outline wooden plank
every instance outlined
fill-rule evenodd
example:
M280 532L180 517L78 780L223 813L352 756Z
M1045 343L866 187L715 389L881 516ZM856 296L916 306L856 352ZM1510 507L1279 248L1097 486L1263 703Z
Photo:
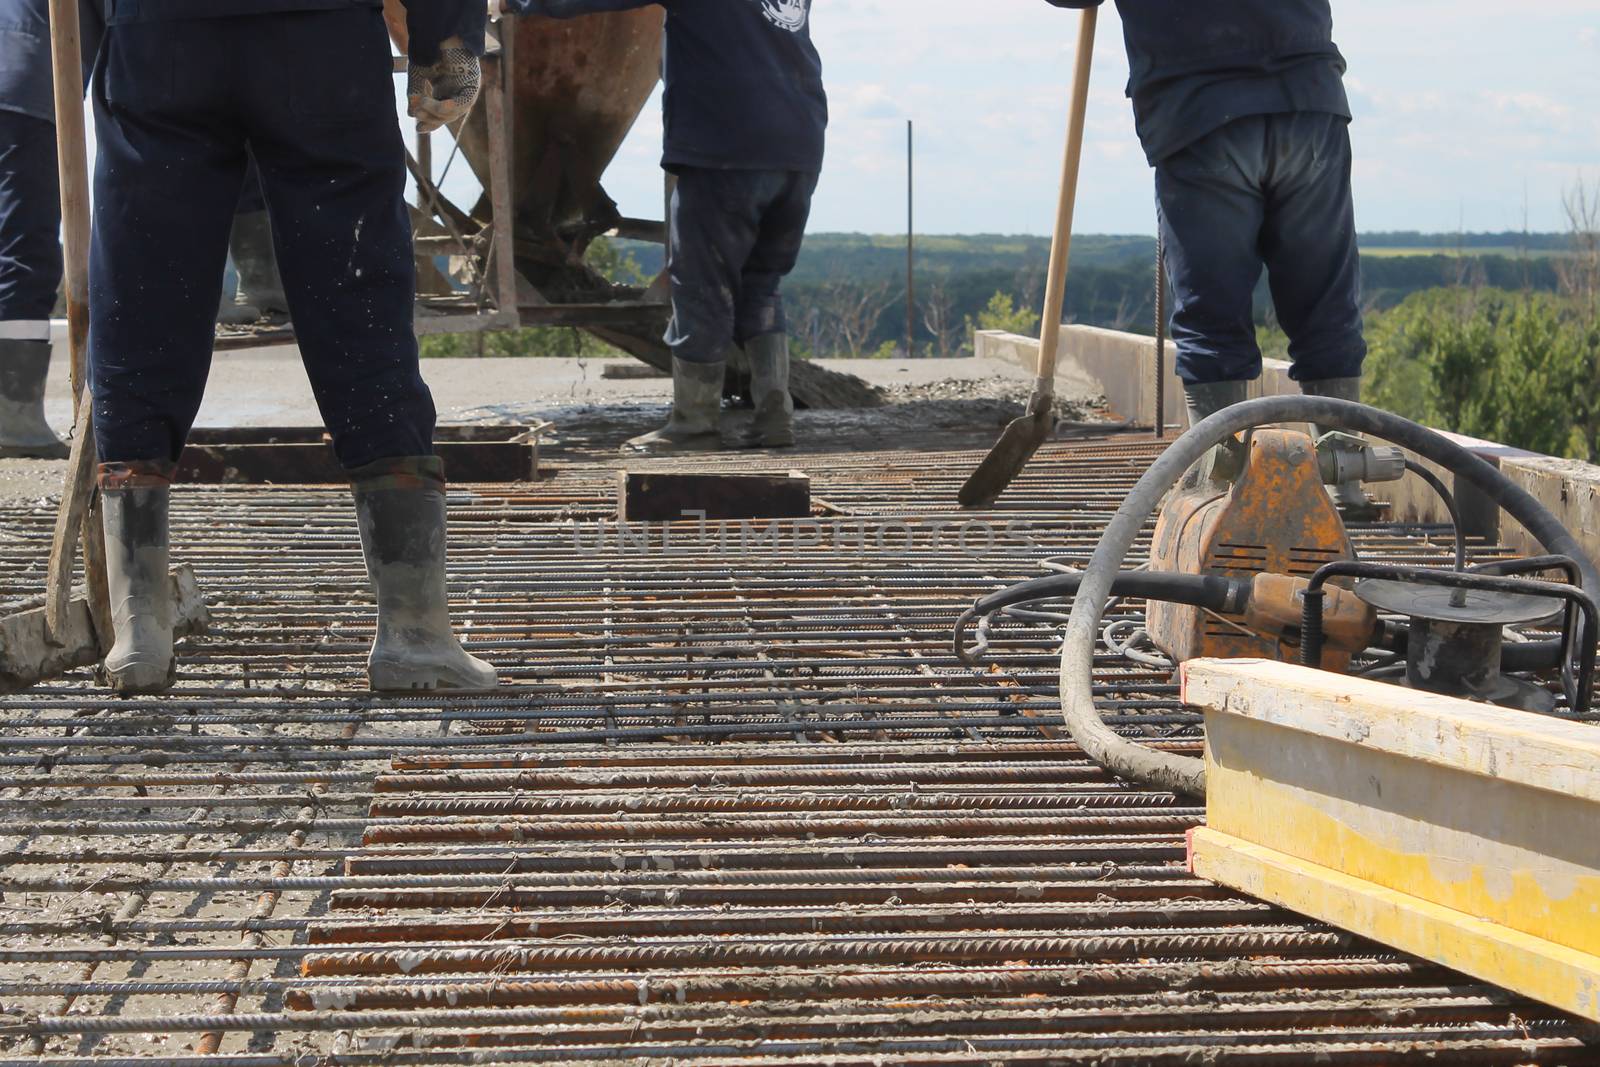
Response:
M1545 999L1551 991L1525 977L1529 959L1600 958L1600 832L1600 730L1586 725L1268 661L1194 661L1184 666L1184 699L1206 708L1207 831L1304 865L1286 903L1360 934ZM1206 876L1255 894L1259 881L1220 865ZM1360 894L1340 883L1319 899L1315 887L1333 885L1323 870L1357 884ZM1562 986L1558 1002L1569 1009L1580 988Z
M246 427L197 427L191 430L187 439L187 444L224 445L298 443L318 443L332 440L327 431L319 426L250 426ZM528 441L553 426L548 421L533 424L507 423L441 424L434 428L434 443L473 441L499 442Z
M189 444L181 455L175 481L182 483L211 484L276 484L335 485L347 483L349 477L326 442L289 442ZM463 440L435 442L435 452L444 460L447 476L454 482L525 482L538 480L537 444L525 441Z
M1589 725L1402 688L1371 680L1342 677L1296 665L1259 660L1193 660L1182 668L1183 700L1188 703L1227 712L1439 766L1600 802L1600 729Z
M42 607L0 618L0 694L13 693L70 670L93 665L103 658L88 600L80 596L68 601L67 627L54 634L47 627L47 609ZM174 632L177 638L205 633L210 618L192 569L184 564L170 571L174 609Z
M1581 952L1388 888L1207 828L1190 831L1191 870L1198 876L1373 939L1600 1023L1600 956Z
M763 518L801 518L811 516L809 476L795 470L782 474L714 474L624 470L617 475L619 521L628 522L677 521L688 519L727 520Z

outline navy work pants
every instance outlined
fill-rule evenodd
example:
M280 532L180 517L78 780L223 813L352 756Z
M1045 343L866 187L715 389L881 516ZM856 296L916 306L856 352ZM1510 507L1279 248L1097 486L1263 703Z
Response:
M677 357L689 362L714 363L724 359L729 347L759 336L786 331L780 287L783 278L793 269L800 251L818 174L799 172L681 168L671 203L671 239L668 262L674 315L665 339Z
M415 284L410 225L404 202L404 149L396 120L388 35L377 9L355 8L109 26L92 88L98 133L91 274L91 376L97 437L102 462L176 459L201 403L213 347L213 330L230 230L250 157L256 162L272 223L274 243L304 363L339 460L348 469L390 457L430 454L435 408L420 373L412 319Z
M1262 370L1251 302L1264 266L1278 319L1289 339L1290 377L1300 381L1360 376L1366 350L1362 334L1359 267L1350 183L1351 153L1347 120L1331 113L1301 112L1250 116L1229 123L1155 165L1157 199L1174 299L1172 335L1178 349L1176 373L1189 384L1255 379Z
M55 128L51 122L8 110L0 110L0 340L48 340L49 320L56 301L63 268L59 239L60 217Z

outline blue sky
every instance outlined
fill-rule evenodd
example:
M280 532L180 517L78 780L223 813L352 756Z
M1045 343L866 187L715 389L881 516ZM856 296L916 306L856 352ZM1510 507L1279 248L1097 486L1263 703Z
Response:
M1334 0L1335 34L1350 66L1358 223L1361 230L1487 231L1522 228L1524 213L1534 230L1564 229L1561 194L1583 172L1600 182L1600 0ZM903 120L913 118L918 126L918 230L931 233L992 232L1047 233L1051 226L1077 13L1030 0L814 0L813 32L826 65L833 113L827 168L813 213L813 231L894 231L904 227ZM1151 175L1135 141L1129 105L1122 92L1127 73L1119 20L1109 2L1101 12L1077 220L1078 232L1152 232ZM659 101L652 101L606 178L607 188L629 214L659 216Z

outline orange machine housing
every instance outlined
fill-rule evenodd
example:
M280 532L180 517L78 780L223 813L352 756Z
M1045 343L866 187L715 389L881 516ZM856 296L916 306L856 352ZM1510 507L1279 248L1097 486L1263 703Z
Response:
M1353 547L1340 517L1323 485L1314 444L1307 434L1287 430L1259 429L1250 434L1244 471L1231 487L1203 479L1199 485L1184 484L1167 499L1158 518L1152 549L1152 570L1215 575L1248 580L1260 572L1307 578L1328 561L1354 558ZM1256 635L1246 628L1243 616L1222 614L1187 605L1152 601L1147 608L1147 629L1154 643L1180 662L1199 657L1297 659L1298 649L1277 639ZM1322 667L1342 672L1348 669L1349 654L1329 649Z

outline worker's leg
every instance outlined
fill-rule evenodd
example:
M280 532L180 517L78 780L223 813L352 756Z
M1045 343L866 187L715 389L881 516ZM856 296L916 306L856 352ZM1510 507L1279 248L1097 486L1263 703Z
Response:
M234 18L227 21L250 26L256 37L247 84L250 146L262 179L281 274L304 364L339 461L350 470L390 457L431 455L436 409L421 376L414 325L415 275L410 224L404 201L404 147L396 121L388 37L379 11L364 8ZM291 72L286 92L282 71Z
M54 125L48 121L0 109L0 457L63 458L67 447L53 434L44 417L43 401L50 356L50 320L62 274L58 188Z
M1261 232L1261 248L1278 318L1288 336L1292 378L1301 382L1359 378L1366 351L1362 330L1359 265L1351 188L1351 153L1347 120L1330 114L1307 112L1267 117L1268 162L1265 217Z
M262 178L284 286L308 375L339 459L350 473L367 570L378 602L377 634L369 658L369 683L376 690L494 687L494 668L464 652L451 629L447 596L444 471L431 449L436 409L420 373L413 319L415 276L410 226L404 200L404 150L396 121L389 44L381 13L371 8L266 15L232 21L247 25L253 37L248 103L250 146ZM279 71L293 72L285 95Z
M789 390L789 355L787 329L781 293L781 282L794 268L801 249L818 175L810 173L785 173L762 218L757 241L743 269L737 310L736 338L746 348L751 368L753 417L740 442L747 447L786 447L794 445L793 402Z
M105 531L107 573L116 639L104 665L111 685L122 692L154 691L170 684L173 668L167 526L168 492L174 465L199 406L208 372L228 229L244 168L244 152L235 117L224 110L229 60L214 30L228 19L113 27L107 31L94 83L97 147L90 286L90 359Z
M673 352L673 405L666 427L633 439L624 446L628 450L652 452L710 451L722 447L718 426L728 352L735 342L736 310L742 267L756 241L760 219L759 205L751 199L750 172L684 168L678 175L672 199L668 269L672 293L673 315L665 340Z
M1156 165L1155 176L1159 223L1162 228L1173 295L1172 335L1178 349L1176 372L1187 385L1250 381L1260 375L1261 357L1255 334L1252 295L1264 265L1257 247L1264 213L1261 183L1264 159L1262 117L1249 117L1225 125Z
M1366 346L1362 332L1359 264L1351 189L1351 154L1347 119L1329 114L1310 112L1270 116L1268 122L1267 208L1261 241L1277 315L1289 338L1290 373L1306 394L1358 402ZM1347 518L1370 520L1378 517L1377 509L1356 482L1331 486L1333 497ZM1313 430L1320 439L1328 428L1319 426Z

